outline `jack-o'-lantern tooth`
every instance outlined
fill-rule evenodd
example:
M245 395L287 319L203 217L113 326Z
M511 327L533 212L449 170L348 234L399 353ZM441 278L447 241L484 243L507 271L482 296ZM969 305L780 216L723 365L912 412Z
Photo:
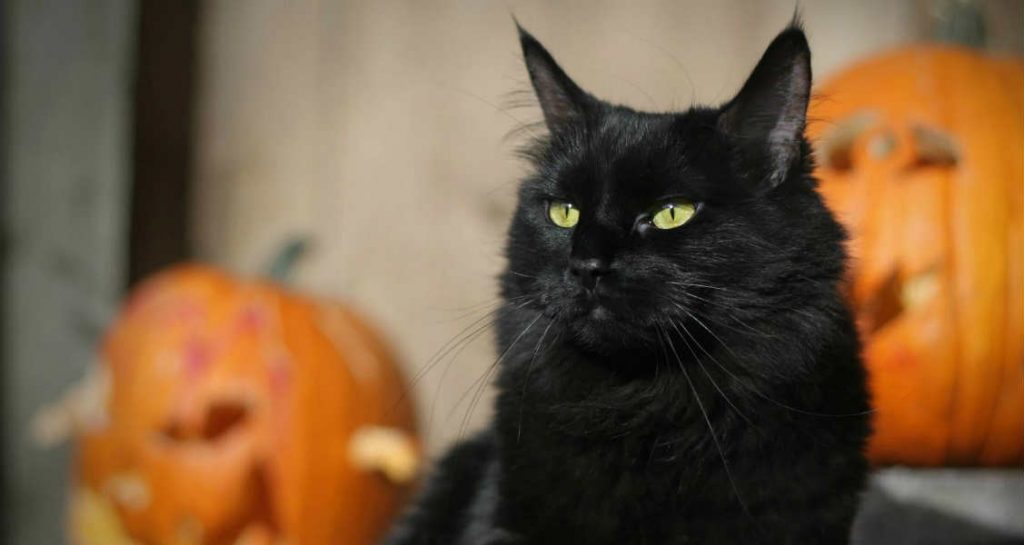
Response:
M356 430L349 442L349 458L357 468L368 471L378 471L385 475L391 482L398 484L408 483L416 476L420 463L418 451L411 437L402 430L378 426L365 426Z
M203 540L204 529L201 522L195 518L191 517L186 517L179 522L176 532L177 544L184 545L200 545Z
M905 309L911 309L921 305L932 299L936 295L939 290L939 279L937 271L928 271L914 276L910 278L904 283L900 293L901 303Z
M261 523L252 523L243 530L232 545L282 545L286 542L281 538L275 540L271 530L265 525Z
M117 503L126 509L133 511L140 511L145 509L149 506L151 499L150 488L144 478L136 473L130 472L126 473L115 474L108 479L104 487L106 493Z

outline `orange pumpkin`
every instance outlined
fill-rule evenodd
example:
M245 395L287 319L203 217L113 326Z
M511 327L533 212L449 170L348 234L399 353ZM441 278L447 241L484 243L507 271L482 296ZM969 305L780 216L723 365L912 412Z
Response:
M413 413L391 354L373 331L346 308L286 292L271 283L240 281L209 267L190 265L174 269L146 282L132 295L105 340L100 371L107 385L101 419L94 418L78 435L77 482L72 509L72 535L77 544L119 543L140 545L333 544L369 545L379 538L408 491L415 466L416 445ZM392 450L380 465L372 453L377 442Z
M1024 461L1024 64L1017 60L998 60L968 49L949 46L921 46L894 51L860 63L822 84L812 105L810 135L816 143L822 194L852 234L849 294L861 328L877 414L869 452L873 462L925 465L1021 465Z

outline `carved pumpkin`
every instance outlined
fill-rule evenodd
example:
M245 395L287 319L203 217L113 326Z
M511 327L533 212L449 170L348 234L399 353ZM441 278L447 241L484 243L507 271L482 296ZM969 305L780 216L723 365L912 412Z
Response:
M873 462L927 465L1019 465L1024 463L1024 207L1024 64L1015 60L998 60L964 48L936 46L903 49L863 62L822 84L812 110L811 138L816 141L822 194L852 234L849 294L862 331L876 409L875 433L868 449Z
M380 536L404 498L416 467L414 418L393 359L378 337L347 308L288 293L270 283L241 281L204 266L182 266L146 282L132 295L105 340L99 374L104 409L98 418L85 419L78 434L77 478L72 509L72 536L77 544L218 545L248 544L301 545L337 544L368 545Z

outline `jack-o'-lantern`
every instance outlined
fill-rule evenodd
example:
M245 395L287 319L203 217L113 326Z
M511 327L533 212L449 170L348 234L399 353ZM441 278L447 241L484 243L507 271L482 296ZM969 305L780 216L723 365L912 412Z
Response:
M83 419L77 434L77 480L73 494L71 535L75 544L198 545L270 544L279 545L369 545L378 539L408 492L416 467L417 446L413 414L393 358L378 336L348 308L291 293L272 283L238 280L207 266L181 266L147 281L131 297L106 337L98 370L99 416Z
M868 449L873 462L927 465L1021 465L1024 461L1024 67L1019 60L992 58L966 48L947 46L920 46L891 52L861 63L832 78L819 88L810 115L822 194L852 235L849 295L861 328L876 410L875 433Z

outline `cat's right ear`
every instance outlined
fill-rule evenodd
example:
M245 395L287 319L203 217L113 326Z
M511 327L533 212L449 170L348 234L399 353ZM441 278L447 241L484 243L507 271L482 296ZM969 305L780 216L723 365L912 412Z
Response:
M593 99L572 81L543 46L528 32L516 23L525 62L535 92L543 112L546 124L551 132L557 132L582 118Z

